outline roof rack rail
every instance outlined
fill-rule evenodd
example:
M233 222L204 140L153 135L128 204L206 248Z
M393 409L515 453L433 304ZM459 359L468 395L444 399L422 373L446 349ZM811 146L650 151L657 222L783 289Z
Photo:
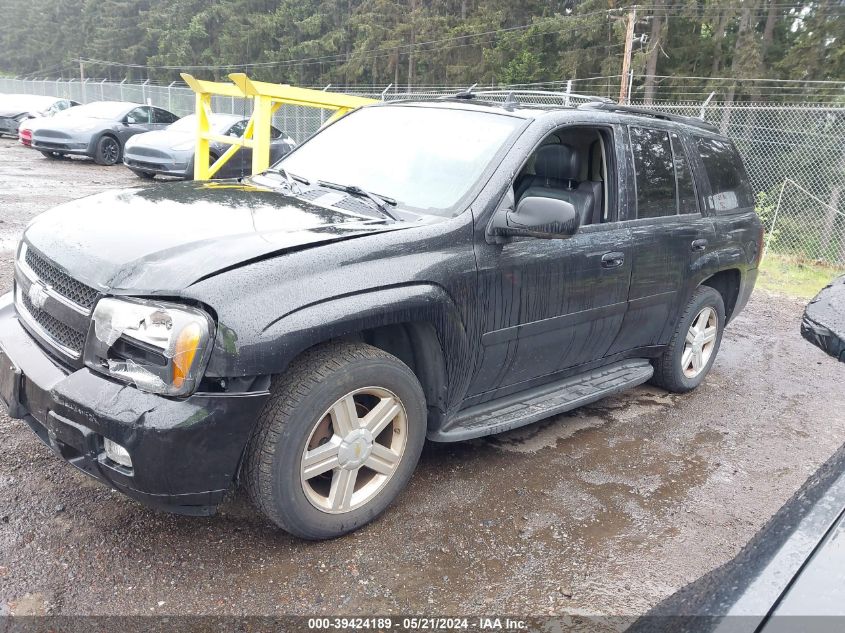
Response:
M579 108L588 109L595 109L623 114L631 114L679 123L688 125L713 132L719 132L718 127L701 119L697 118L674 114L648 108L633 106L626 106L611 102L595 103L597 102L591 102L580 105Z

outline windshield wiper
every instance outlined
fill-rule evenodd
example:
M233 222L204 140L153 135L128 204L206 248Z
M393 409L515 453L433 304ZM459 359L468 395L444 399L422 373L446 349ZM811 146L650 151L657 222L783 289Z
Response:
M300 182L306 185L312 184L306 178L289 173L282 167L273 167L261 172L261 175L272 174L278 175L284 178L288 188L295 193L301 193L299 185Z
M387 206L397 206L397 200L372 193L357 185L344 185L323 180L317 180L316 184L322 186L342 191L354 196L366 198L373 202L380 211L389 218L395 221L399 221L399 219Z

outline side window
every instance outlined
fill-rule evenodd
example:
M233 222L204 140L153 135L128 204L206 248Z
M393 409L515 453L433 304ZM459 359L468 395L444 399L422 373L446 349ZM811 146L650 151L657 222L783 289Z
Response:
M270 137L273 139L277 139L281 137L282 135L281 131L273 126L271 126L270 131Z
M567 126L549 134L540 142L536 150L527 158L512 183L515 205L527 197L546 197L566 201L574 206L579 215L581 226L615 221L617 217L612 157L613 153L612 146L613 138L611 132L606 127Z
M677 211L672 149L668 132L662 130L631 127L630 134L636 178L637 202L637 218L652 218L675 215Z
M174 122L179 119L173 114L165 110L158 108L153 108L154 123L160 123L169 124Z
M238 138L242 137L244 133L248 123L245 119L236 123L230 127L227 133L228 136L238 137Z
M127 115L126 119L128 124L145 124L150 122L150 108L146 106L141 106L130 111Z
M754 206L754 197L744 168L737 152L731 143L717 139L701 137L695 137L695 142L710 184L711 194L706 200L707 207L712 210L721 211L730 211Z
M690 167L681 139L678 134L673 132L671 138L677 184L678 212L681 214L690 214L699 212L698 201L696 195Z

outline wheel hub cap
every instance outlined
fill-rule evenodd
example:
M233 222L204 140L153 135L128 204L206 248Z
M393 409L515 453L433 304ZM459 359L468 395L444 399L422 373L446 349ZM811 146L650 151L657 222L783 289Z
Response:
M343 438L338 449L338 459L339 467L348 470L357 469L366 462L372 452L373 440L371 433L365 429L358 429L353 431Z
M365 505L378 495L396 471L404 453L407 434L407 419L403 405L394 393L380 387L366 387L349 393L338 400L317 420L305 445L300 464L300 477L304 493L309 502L319 510L329 513L345 513Z

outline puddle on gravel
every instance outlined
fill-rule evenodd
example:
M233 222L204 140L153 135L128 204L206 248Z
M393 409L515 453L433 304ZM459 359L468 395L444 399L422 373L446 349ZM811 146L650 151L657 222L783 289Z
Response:
M635 561L639 551L656 548L667 535L665 515L692 512L691 492L705 483L717 467L707 457L723 440L722 433L704 429L681 443L659 436L640 434L636 416L650 416L672 405L672 396L651 390L635 393L628 403L620 397L529 428L427 453L419 473L423 480L415 488L411 505L437 509L441 528L436 535L427 533L424 523L415 538L415 546L425 553L411 563L393 561L398 580L390 585L393 604L419 604L420 595L432 595L441 608L481 610L487 597L519 594L521 601L539 605L565 606L589 585L591 592ZM469 463L458 485L448 465L461 461ZM457 576L463 586L475 588L457 597L449 589ZM444 494L442 476L457 486L458 490ZM443 523L443 512L455 512L457 521ZM399 513L386 516L385 523L402 523ZM536 578L554 579L552 584L537 583ZM466 499L469 489L474 500Z
M491 445L508 452L532 454L541 450L557 446L559 441L567 439L584 430L599 427L607 423L625 422L654 412L654 408L663 409L672 406L677 396L647 385L552 418L507 432L474 441Z

